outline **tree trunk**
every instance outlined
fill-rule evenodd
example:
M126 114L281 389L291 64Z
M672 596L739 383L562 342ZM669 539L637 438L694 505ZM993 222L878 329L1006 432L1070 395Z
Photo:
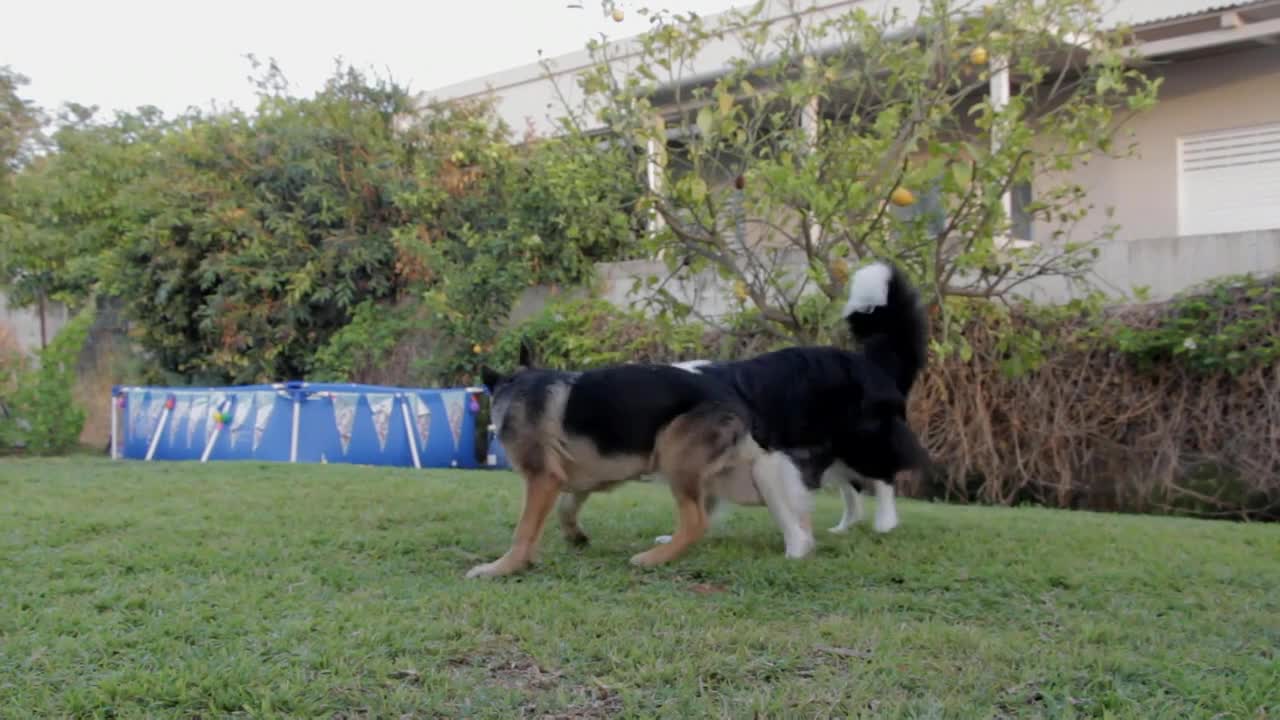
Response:
M42 290L39 297L39 307L40 341L42 350L47 347L47 331L46 308L46 297L44 291Z

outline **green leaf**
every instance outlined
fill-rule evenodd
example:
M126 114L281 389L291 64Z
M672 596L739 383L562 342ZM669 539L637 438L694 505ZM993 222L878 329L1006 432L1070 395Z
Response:
M709 138L713 133L715 122L715 118L712 110L708 105L699 110L696 117L696 125L703 138Z

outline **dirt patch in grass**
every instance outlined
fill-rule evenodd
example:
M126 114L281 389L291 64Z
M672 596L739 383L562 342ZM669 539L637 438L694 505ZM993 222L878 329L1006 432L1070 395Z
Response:
M601 720L614 717L620 714L623 708L621 697L611 690L602 686L598 686L593 689L588 689L588 696L559 712L536 715L540 720Z
M528 695L529 701L520 706L520 717L541 720L600 720L616 716L622 709L622 701L617 692L597 681L581 682L568 677L561 671L544 667L534 658L511 643L489 643L478 651L464 656L452 658L449 663L461 671L482 672L487 682ZM574 699L560 710L548 712L545 708L552 695L557 692L568 695Z
M457 668L478 669L486 675L488 680L508 689L519 690L544 690L553 688L560 684L562 675L559 671L543 669L535 659L512 644L505 642L491 642L471 653L449 659L449 664Z

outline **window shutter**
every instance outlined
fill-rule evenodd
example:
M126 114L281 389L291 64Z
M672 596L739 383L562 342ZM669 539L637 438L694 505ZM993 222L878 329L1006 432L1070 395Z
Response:
M1179 235L1196 235L1237 232L1280 228L1280 123L1203 133L1180 138L1178 142L1178 197Z

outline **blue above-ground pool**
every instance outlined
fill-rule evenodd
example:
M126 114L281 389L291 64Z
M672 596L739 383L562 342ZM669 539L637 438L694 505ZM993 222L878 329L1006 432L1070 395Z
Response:
M505 457L490 431L486 462L477 461L476 424L484 388L416 389L354 384L287 383L270 385L195 388L185 387L115 387L112 392L112 457L160 460L246 460L449 468L506 467Z

